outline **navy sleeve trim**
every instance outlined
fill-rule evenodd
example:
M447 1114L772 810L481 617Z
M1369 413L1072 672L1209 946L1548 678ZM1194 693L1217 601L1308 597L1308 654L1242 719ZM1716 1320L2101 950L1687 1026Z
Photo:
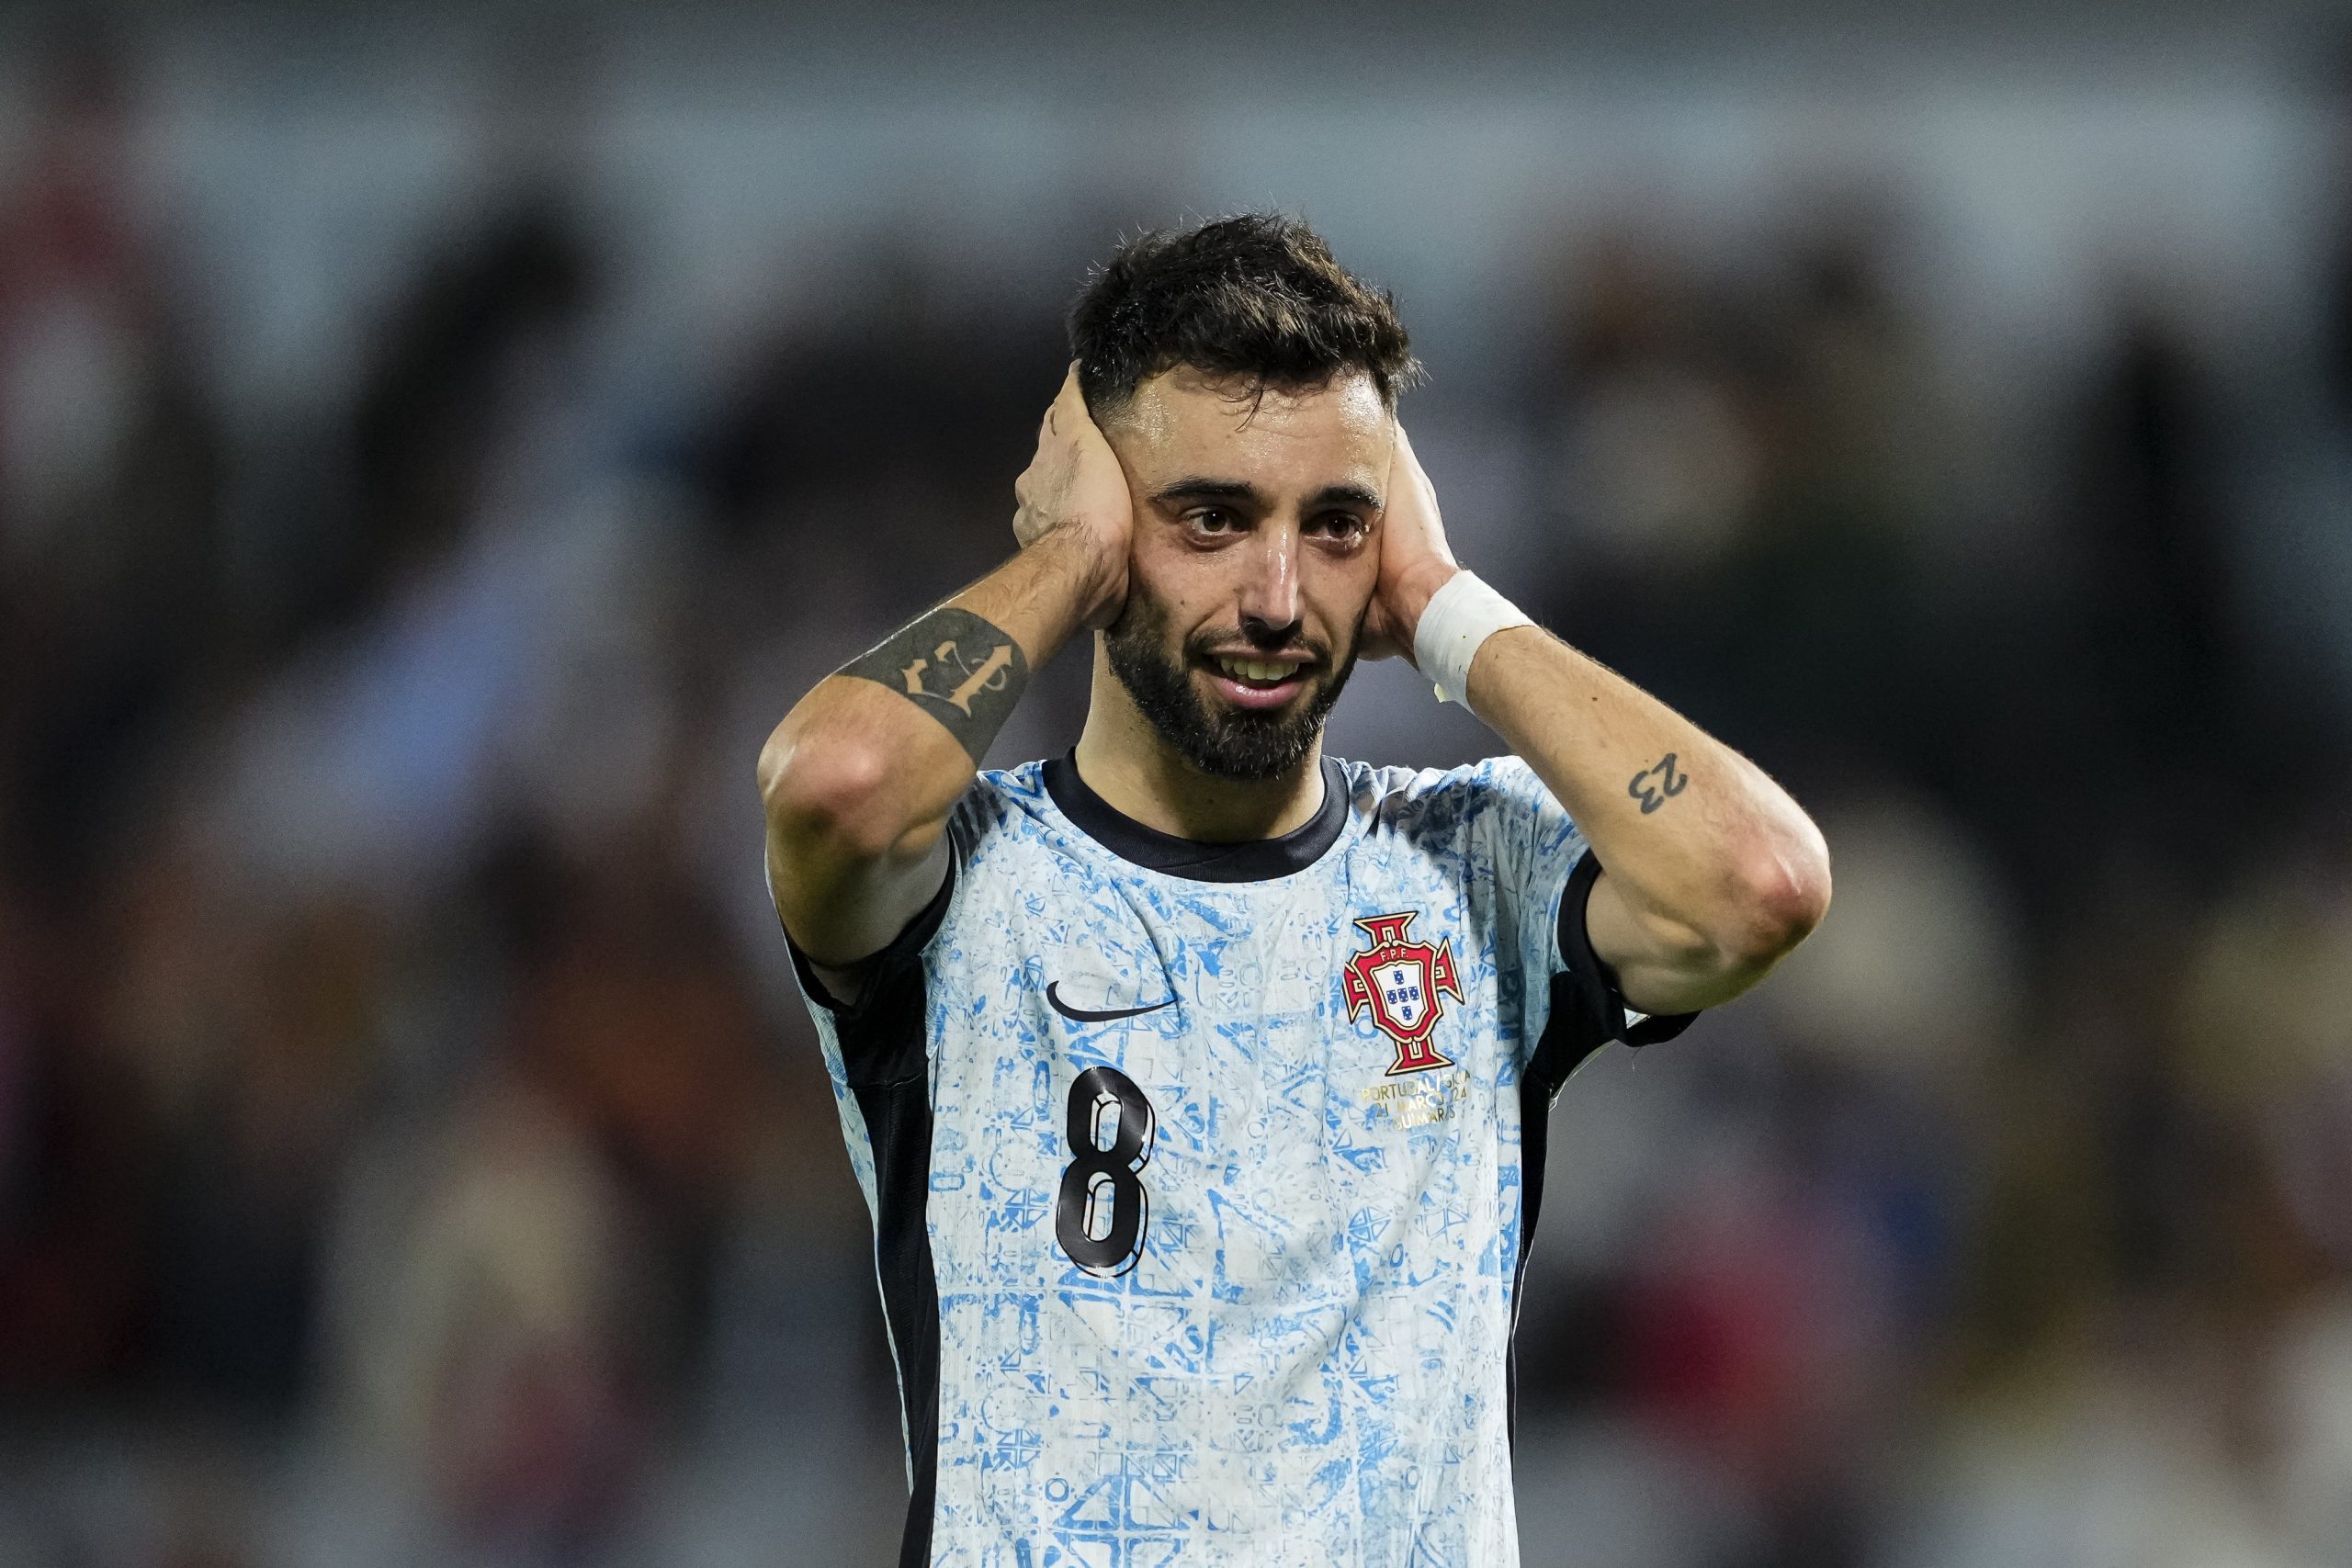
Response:
M1587 912L1591 888L1604 868L1589 847L1574 867L1561 897L1556 935L1565 969L1551 981L1551 1014L1531 1063L1531 1078L1544 1085L1547 1100L1587 1057L1612 1040L1638 1047L1670 1040L1685 1030L1699 1014L1655 1015L1628 1025L1626 1006L1614 972L1592 950L1587 926Z
M786 938L798 979L810 998L835 1015L840 1023L849 1027L876 1006L878 995L893 978L902 976L910 968L919 971L921 952L941 927L952 898L956 872L951 863L935 895L894 940L882 950L852 966L860 977L859 994L848 1003L833 996L816 974L810 959L786 930Z
M1561 954L1571 969L1591 977L1605 993L1606 1018L1613 1026L1603 1039L1615 1039L1634 1047L1666 1042L1682 1033L1699 1014L1695 1011L1682 1014L1645 1016L1640 1022L1628 1025L1623 1021L1631 1010L1623 996L1615 972L1597 955L1590 944L1587 915L1591 886L1604 870L1594 852L1588 847L1573 872L1563 897L1559 934Z

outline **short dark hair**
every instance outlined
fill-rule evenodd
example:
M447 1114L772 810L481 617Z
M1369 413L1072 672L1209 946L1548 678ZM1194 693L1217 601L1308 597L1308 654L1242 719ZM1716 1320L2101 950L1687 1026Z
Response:
M1316 389L1350 371L1368 374L1389 409L1421 373L1390 294L1361 282L1337 263L1325 241L1304 223L1277 214L1251 213L1204 221L1186 230L1146 231L1122 244L1110 261L1095 269L1069 313L1069 335L1086 404L1099 421L1122 409L1145 379L1180 365L1247 383L1254 399L1270 387L1284 389Z

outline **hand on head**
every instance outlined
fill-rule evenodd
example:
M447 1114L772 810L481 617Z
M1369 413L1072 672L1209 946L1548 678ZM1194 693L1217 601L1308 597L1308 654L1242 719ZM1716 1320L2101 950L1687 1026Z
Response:
M1085 624L1099 630L1115 620L1125 600L1133 525L1131 499L1126 477L1107 440L1091 417L1080 390L1075 361L1041 423L1036 452L1014 486L1018 505L1014 521L1015 539L1025 548L1050 535L1064 533L1080 546L1091 567L1095 588Z
M1380 529L1381 559L1375 593L1364 619L1359 658L1412 657L1415 627L1428 598L1460 569L1446 539L1433 485L1415 456L1401 423L1397 423Z

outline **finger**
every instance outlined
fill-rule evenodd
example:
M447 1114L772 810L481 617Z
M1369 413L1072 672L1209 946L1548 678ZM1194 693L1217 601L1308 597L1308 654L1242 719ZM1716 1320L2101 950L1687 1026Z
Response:
M1077 363L1073 360L1056 400L1057 409L1066 406L1075 420L1091 419L1080 386Z
M1418 460L1413 451L1409 437L1401 421L1394 423L1395 435L1394 458L1402 460L1409 471L1417 470L1419 467Z
M1080 396L1078 389L1078 362L1074 360L1069 364L1065 377L1046 413L1043 429L1049 432L1057 431L1057 414L1066 400Z

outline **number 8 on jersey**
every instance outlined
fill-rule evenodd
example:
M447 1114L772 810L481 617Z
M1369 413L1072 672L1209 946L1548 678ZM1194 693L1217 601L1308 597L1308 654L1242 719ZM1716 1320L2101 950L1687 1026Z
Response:
M1150 1161L1156 1133L1156 1116L1148 1100L1128 1076L1105 1065L1081 1070L1073 1083L1068 1108L1068 1137L1074 1159L1062 1175L1056 1210L1057 1237L1063 1250L1080 1269L1097 1278L1117 1278L1133 1269L1142 1255L1148 1228L1149 1203L1138 1173ZM1108 1121L1108 1145L1102 1141Z

